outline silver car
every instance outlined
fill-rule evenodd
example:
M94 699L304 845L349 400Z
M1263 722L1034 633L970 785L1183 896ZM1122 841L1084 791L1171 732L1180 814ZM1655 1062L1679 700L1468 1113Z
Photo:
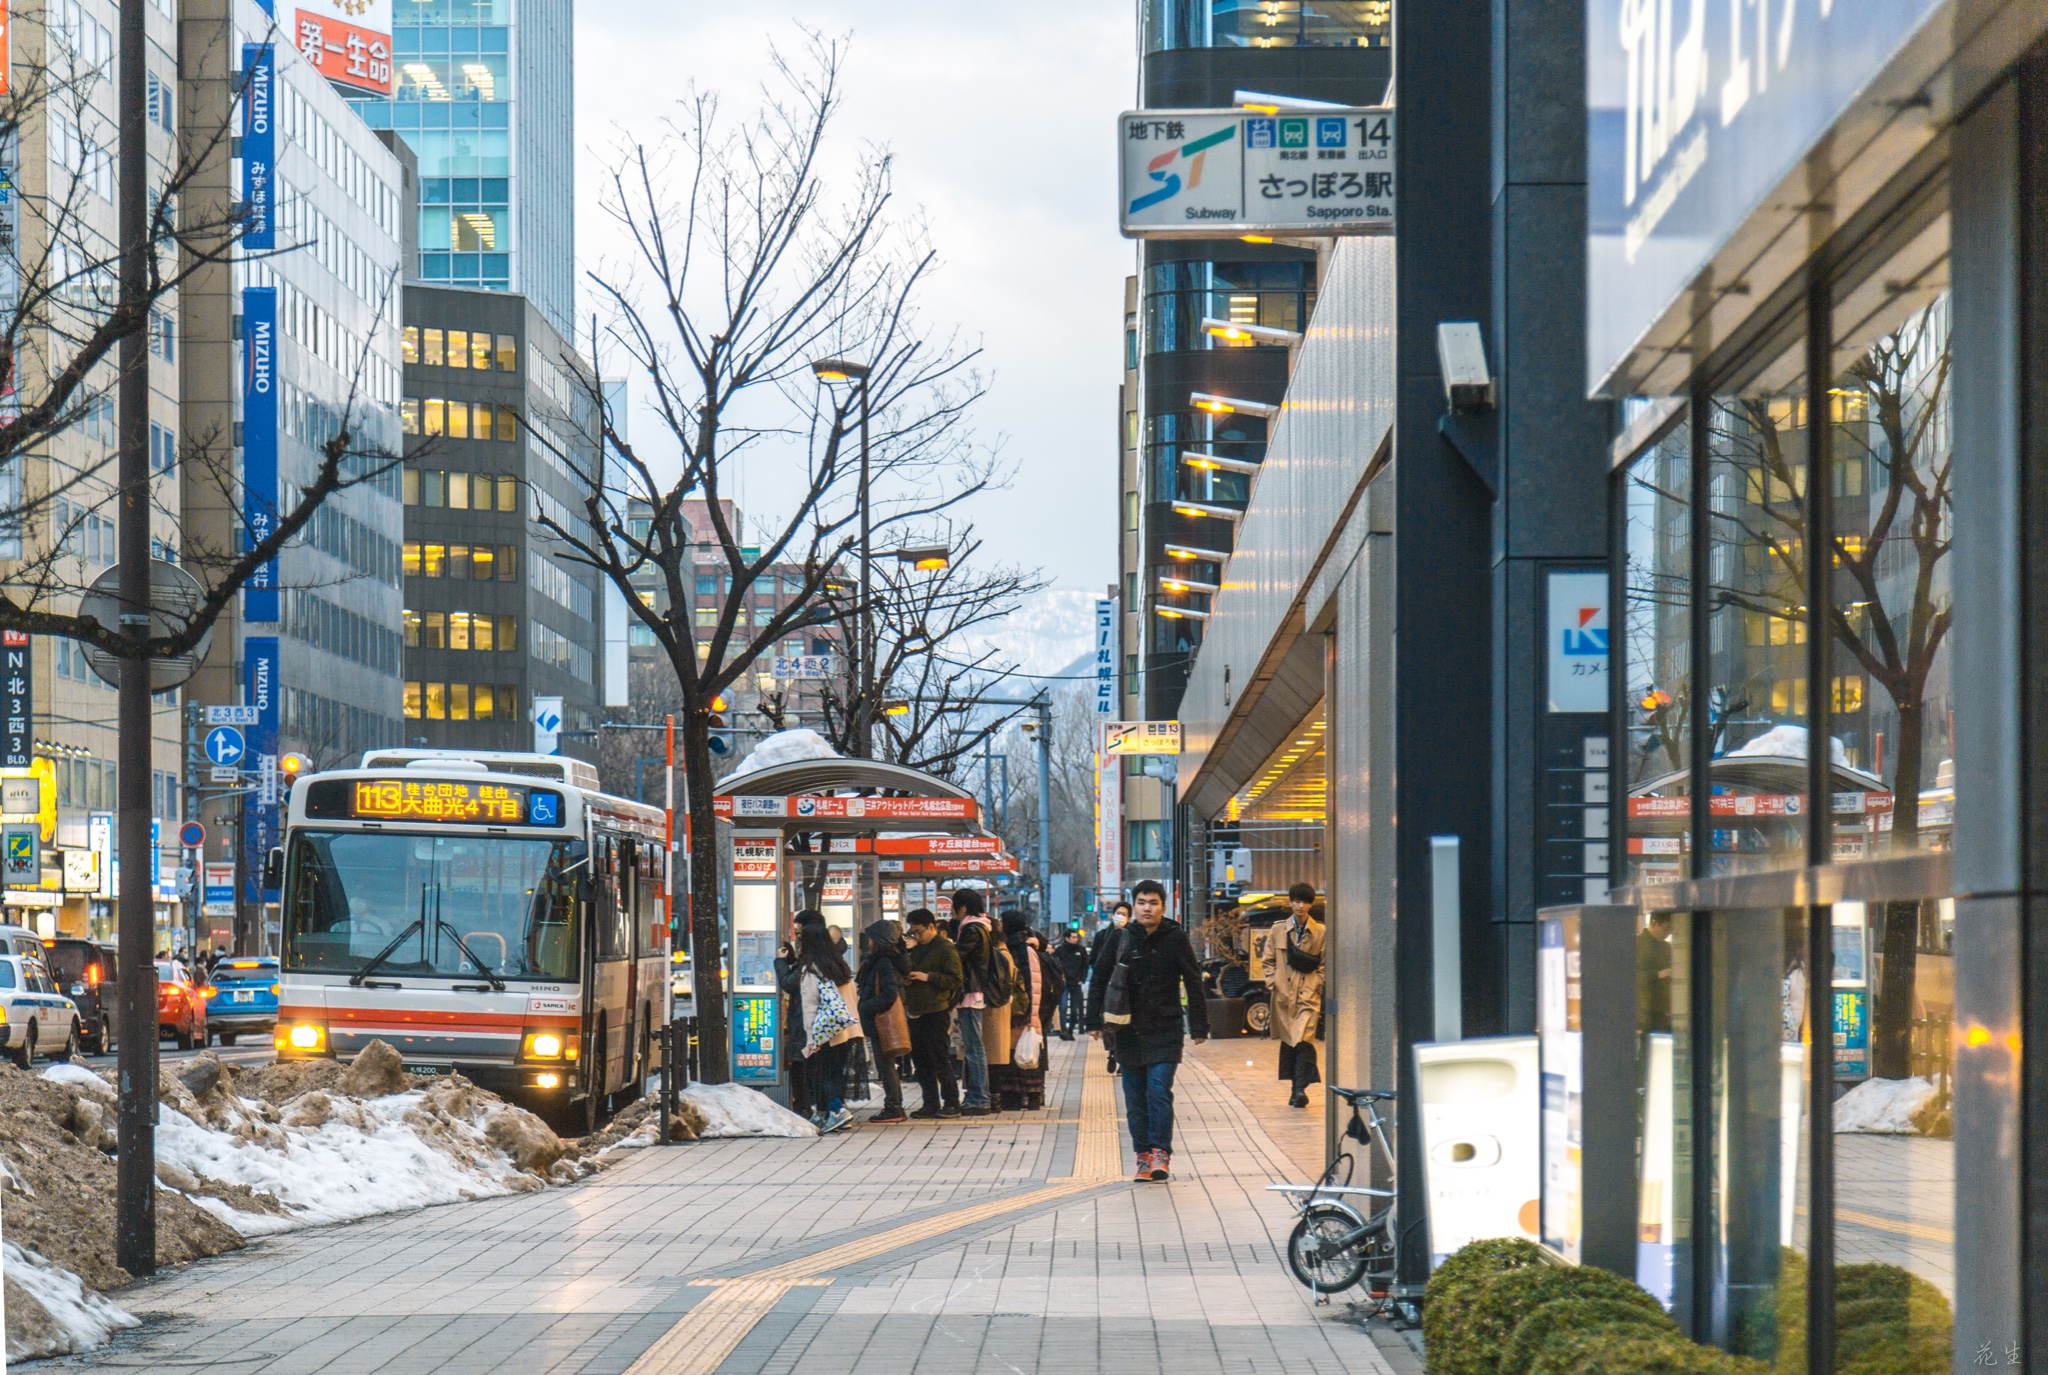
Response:
M0 1045L19 1067L27 1070L38 1047L52 1060L71 1061L80 1044L81 1016L72 1001L58 990L46 965L40 959L14 954L0 956L0 1009L4 1009L5 1023L0 1028Z

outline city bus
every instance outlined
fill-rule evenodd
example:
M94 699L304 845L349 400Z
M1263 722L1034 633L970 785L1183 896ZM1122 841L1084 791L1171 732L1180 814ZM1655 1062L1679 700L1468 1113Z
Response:
M459 1074L576 1131L590 1130L638 1094L655 1062L669 1008L664 812L601 792L592 765L560 756L483 751L387 750L366 753L359 768L302 776L291 787L284 845L271 861L283 888L280 1004L275 1042L280 1059L349 1059L380 1038L398 1051L408 1072L429 1075Z

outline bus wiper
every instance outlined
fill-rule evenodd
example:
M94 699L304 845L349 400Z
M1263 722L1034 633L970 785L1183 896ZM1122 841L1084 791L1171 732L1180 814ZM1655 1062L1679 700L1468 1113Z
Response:
M365 964L349 981L352 986L362 986L372 972L377 968L407 939L422 929L424 922L424 917L413 921L396 937Z
M437 930L447 935L457 945L459 950L473 963L495 991L505 991L507 986L504 980L498 976L469 948L453 925L437 917Z

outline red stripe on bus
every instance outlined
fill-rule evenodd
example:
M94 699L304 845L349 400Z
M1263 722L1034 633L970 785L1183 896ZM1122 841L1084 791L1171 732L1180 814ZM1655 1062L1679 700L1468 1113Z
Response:
M325 1019L331 1023L363 1023L466 1028L546 1026L576 1027L580 1020L572 1015L550 1014L500 1014L469 1011L440 1011L385 1008L326 1008L282 1006L280 1017L313 1020Z

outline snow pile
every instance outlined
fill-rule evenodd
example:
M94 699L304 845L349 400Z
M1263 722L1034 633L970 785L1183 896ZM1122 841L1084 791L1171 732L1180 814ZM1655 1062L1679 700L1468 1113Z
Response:
M754 1137L809 1137L817 1135L817 1129L811 1122L779 1105L760 1092L740 1084L730 1083L715 1085L692 1082L678 1095L702 1116L704 1124L698 1135L707 1138Z
M1899 1080L1871 1078L1856 1086L1834 1103L1834 1130L1838 1133L1920 1134L1924 1128L1918 1119L1937 1096L1936 1086L1926 1078L1914 1077Z
M85 1286L78 1275L10 1242L0 1243L0 1268L5 1268L6 1354L11 1361L83 1353L103 1344L115 1331L140 1325L140 1320Z
M721 784L729 784L745 774L804 760L840 758L840 753L816 731L805 728L796 728L770 734L761 740Z
M1727 752L1726 758L1763 757L1803 760L1808 756L1808 729L1802 726L1780 725L1770 729L1739 747ZM1850 767L1843 742L1837 737L1830 736L1830 761L1835 766Z
M416 1082L404 1074L395 1050L375 1042L351 1064L281 1065L239 1077L213 1056L200 1057L177 1080L166 1076L157 1137L157 1171L160 1182L182 1193L247 1237L426 1206L522 1192L573 1182L591 1171L539 1118L455 1076Z

